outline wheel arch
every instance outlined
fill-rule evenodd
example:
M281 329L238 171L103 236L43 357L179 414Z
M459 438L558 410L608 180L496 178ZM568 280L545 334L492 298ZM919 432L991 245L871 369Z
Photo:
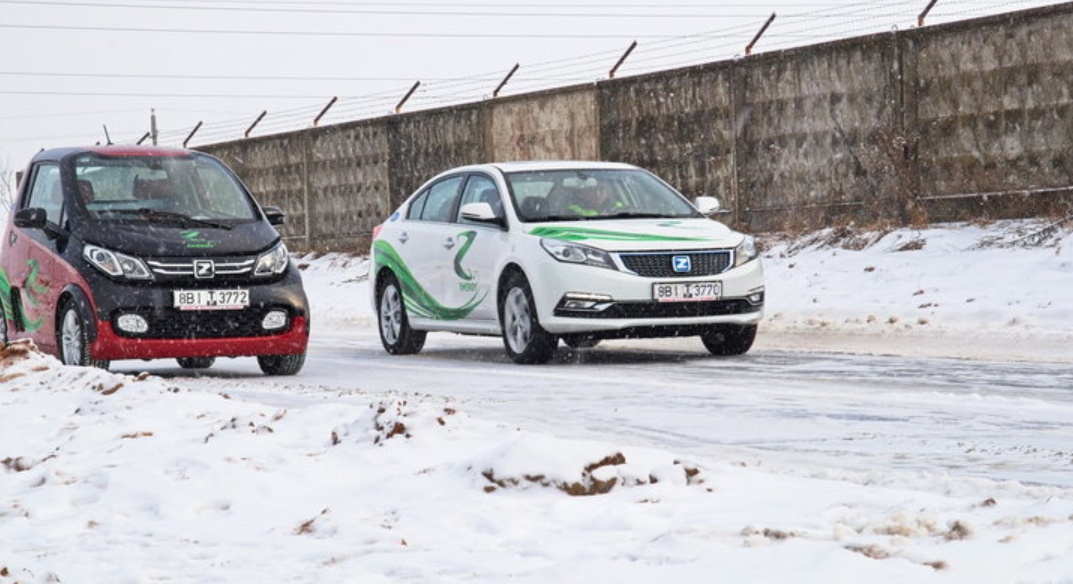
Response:
M83 325L86 329L87 341L91 343L97 339L98 327L95 308L88 295L78 286L74 284L69 284L61 290L57 300L53 326L57 341L59 346L59 328L61 324L61 311L69 301L75 303L85 318Z

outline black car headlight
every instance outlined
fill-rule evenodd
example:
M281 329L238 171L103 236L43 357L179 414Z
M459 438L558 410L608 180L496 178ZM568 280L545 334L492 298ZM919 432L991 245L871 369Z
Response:
M735 261L734 266L738 267L747 263L755 259L760 255L754 237L746 235L743 240L735 249Z
M554 239L540 239L541 245L552 257L561 262L587 265L615 270L617 269L611 258L610 254L602 250L588 246Z
M287 249L282 242L273 249L259 256L255 265L254 276L268 276L281 274L285 271L289 262L289 254Z
M92 265L104 273L112 277L139 280L147 280L152 279L152 275L144 263L140 259L93 245L86 244L83 249L83 258Z

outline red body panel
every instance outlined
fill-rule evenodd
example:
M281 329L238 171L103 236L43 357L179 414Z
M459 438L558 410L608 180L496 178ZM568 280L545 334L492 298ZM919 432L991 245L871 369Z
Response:
M136 339L116 335L108 321L97 321L98 332L97 339L91 344L91 353L95 359L107 360L194 357L228 357L299 354L305 352L308 340L307 324L305 317L296 317L289 332L278 335L265 337L242 337L202 339Z

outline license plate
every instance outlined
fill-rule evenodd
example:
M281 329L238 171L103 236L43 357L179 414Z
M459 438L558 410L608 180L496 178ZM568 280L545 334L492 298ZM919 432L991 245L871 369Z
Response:
M720 281L712 282L669 282L653 284L653 299L659 302L711 301L720 299L722 291Z
M234 310L246 308L249 304L249 291L245 289L228 289L224 290L175 290L173 294L173 306L181 310Z

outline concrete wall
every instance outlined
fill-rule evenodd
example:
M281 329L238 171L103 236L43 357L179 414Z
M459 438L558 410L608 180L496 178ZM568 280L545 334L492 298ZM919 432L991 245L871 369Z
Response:
M899 224L1073 213L1073 2L1058 5L948 25L888 33L663 72L434 110L203 147L233 165L263 203L281 206L290 215L285 234L299 245L320 249L359 248L366 245L373 226L427 179L453 166L497 160L540 159L600 159L630 162L650 169L689 196L718 195L729 209L726 221L752 231L818 228L836 223Z

